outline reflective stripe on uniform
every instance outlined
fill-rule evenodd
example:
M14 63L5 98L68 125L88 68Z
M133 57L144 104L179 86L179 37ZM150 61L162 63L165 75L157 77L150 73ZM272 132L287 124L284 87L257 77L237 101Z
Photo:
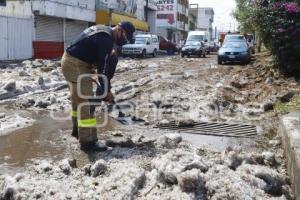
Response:
M95 127L97 123L96 118L89 118L91 119L78 120L78 127Z
M71 111L70 115L73 117L77 117L77 113L78 115L77 111Z

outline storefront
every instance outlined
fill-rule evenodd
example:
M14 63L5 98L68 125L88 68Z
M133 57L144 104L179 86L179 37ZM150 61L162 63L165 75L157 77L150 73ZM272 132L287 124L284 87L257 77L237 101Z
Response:
M111 25L114 26L118 24L123 21L130 21L135 26L137 30L144 31L148 31L148 26L147 22L137 19L133 17L115 13L112 13L111 18ZM100 24L109 25L110 21L109 12L105 10L100 10L96 11L96 24Z
M149 26L147 22L144 20L146 20L145 15L145 11L146 1L144 0L118 0L120 1L112 0L96 0L96 24L98 24L109 25L114 26L123 21L130 21L136 27L137 31L140 31L145 32L149 31ZM149 4L149 9L152 8L152 4ZM111 16L110 14L111 11Z
M56 58L61 57L64 51L71 43L82 31L88 27L89 22L95 23L95 1L91 0L87 0L83 5L82 1L76 0L62 4L61 2L41 1L32 1L32 8L34 16L34 31L35 35L33 40L33 44L34 58Z

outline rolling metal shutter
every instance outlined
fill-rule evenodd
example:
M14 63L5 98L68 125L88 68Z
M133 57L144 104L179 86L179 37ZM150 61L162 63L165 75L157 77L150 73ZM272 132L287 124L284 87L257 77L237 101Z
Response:
M61 57L64 51L64 28L63 24L64 20L62 18L58 18L45 16L36 15L38 16L35 16L35 39L33 43L34 53L34 57L37 58L47 59L50 58L57 58Z
M66 48L75 40L78 35L88 27L88 23L86 22L80 21L66 20L65 29L65 48Z
M37 15L35 18L36 36L36 41L46 41L59 42L63 42L64 39L63 34L63 19L61 18L50 17Z
M7 60L9 56L8 53L8 22L8 18L6 17L0 17L0 47L1 45L0 52L0 60Z
M32 48L33 28L33 19L27 19L11 17L0 17L0 60L4 60L25 59L32 58Z

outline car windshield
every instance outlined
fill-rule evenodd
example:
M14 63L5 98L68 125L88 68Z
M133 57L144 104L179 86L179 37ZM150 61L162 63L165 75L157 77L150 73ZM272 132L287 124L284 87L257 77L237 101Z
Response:
M147 38L141 37L136 37L135 42L135 44L146 44L147 40Z
M228 42L224 44L223 47L226 48L247 48L247 45L243 42Z
M197 46L201 44L201 42L199 41L190 40L186 41L186 44L185 45Z
M253 35L249 35L248 34L247 39L252 41L254 38L254 36Z
M239 41L244 40L244 36L240 35L227 35L225 39L227 41Z
M190 35L188 38L189 41L203 41L204 39L204 35Z

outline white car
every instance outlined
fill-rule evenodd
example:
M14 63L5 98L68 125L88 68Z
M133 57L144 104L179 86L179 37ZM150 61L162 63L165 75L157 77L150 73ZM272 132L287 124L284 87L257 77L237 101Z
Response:
M134 44L127 44L122 47L122 54L124 57L127 56L139 56L143 58L147 56L145 55L152 55L154 58L157 54L158 49L159 51L159 42L158 37L157 35L149 34L139 34L135 36L135 40Z

